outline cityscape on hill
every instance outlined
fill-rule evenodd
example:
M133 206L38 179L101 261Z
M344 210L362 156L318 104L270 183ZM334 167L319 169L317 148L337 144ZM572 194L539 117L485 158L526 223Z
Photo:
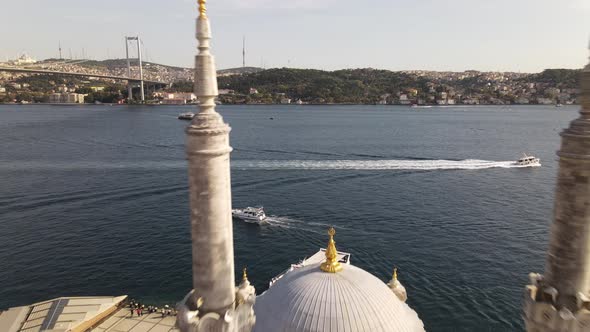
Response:
M313 69L240 67L218 71L219 93L218 102L225 104L369 104L392 105L447 105L568 104L576 104L579 93L579 70L565 69L547 69L540 73L486 72L472 70L460 72L414 71L393 71L368 68L327 71ZM126 103L128 95L126 81L92 77L80 77L0 71L0 103L56 103L63 102L86 103ZM145 85L146 103L157 104L181 104L198 102L193 92L193 69L170 66L144 61L142 74L145 81L166 82L163 85ZM37 69L49 71L127 77L128 72L126 59L94 60L69 60L49 59L38 62L26 56L0 65L15 68ZM130 77L139 77L139 66L133 64L129 70ZM139 95L141 89L134 84L133 95ZM71 94L64 99L62 94Z

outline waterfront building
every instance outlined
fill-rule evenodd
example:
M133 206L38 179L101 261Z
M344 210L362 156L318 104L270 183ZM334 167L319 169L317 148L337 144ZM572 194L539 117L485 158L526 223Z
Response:
M468 97L462 100L463 105L464 104L469 105L479 105L479 99L470 97Z
M411 104L411 100L409 99L407 94L402 94L399 96L399 100L400 104L404 105L408 105Z
M515 100L516 105L517 104L529 104L529 99L525 97L520 97Z
M53 93L49 95L49 102L52 103L80 103L80 104L84 103L85 94L69 93Z
M223 95L234 94L235 92L234 90L228 89L219 89L218 92L219 95Z
M169 104L173 105L175 104L177 105L191 103L195 102L197 99L196 95L193 93L174 92L176 93L165 93L161 94L162 99L161 102L163 104Z
M537 103L540 104L545 105L549 105L554 103L554 100L552 98L538 97L537 99Z
M590 63L581 73L582 93L580 116L571 122L569 127L561 133L561 147L557 154L559 159L559 165L550 241L544 274L530 273L530 284L526 286L524 310L526 328L528 332L541 332L590 331L590 186Z

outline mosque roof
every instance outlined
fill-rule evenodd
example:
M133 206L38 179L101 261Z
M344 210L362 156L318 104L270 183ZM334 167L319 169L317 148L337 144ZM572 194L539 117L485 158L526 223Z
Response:
M254 330L259 332L266 331L369 331L373 332L382 331L390 332L399 331L424 331L423 324L415 312L405 303L398 299L383 282L371 274L353 265L347 265L338 273L326 273L320 269L320 264L314 264L289 272L263 294L257 297L254 309L257 318Z
M274 331L288 332L303 331L332 331L336 332L357 331L384 332L407 331L424 331L423 323L412 309L395 295L388 286L375 276L353 265L339 263L333 236L335 232L331 228L329 245L325 252L326 261L306 265L287 273L277 281L264 293L257 297L254 308L256 316L255 332Z

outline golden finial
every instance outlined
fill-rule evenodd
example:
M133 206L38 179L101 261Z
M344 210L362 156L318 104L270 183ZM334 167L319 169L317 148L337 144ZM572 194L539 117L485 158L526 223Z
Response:
M202 17L206 17L206 0L198 0L199 10L200 16Z
M397 281L397 267L394 267L393 276L393 280L396 281Z
M243 281L247 281L248 280L247 277L247 269L245 266L243 269L243 278L242 276Z
M332 273L340 272L343 268L338 260L338 256L333 237L335 234L335 230L332 226L328 231L330 237L328 245L325 254L326 258L325 262L322 263L320 267L322 271Z

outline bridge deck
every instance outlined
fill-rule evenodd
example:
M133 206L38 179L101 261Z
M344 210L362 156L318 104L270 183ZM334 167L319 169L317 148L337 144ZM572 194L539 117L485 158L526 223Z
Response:
M46 74L63 75L83 77L92 77L110 79L120 80L124 80L132 82L138 82L141 81L137 78L133 78L118 76L107 75L93 74L81 73L63 72L46 70L38 69L14 68L10 67L0 67L0 71L9 72L31 73L34 74ZM143 79L144 83L157 84L167 85L167 82L163 82L148 80Z

